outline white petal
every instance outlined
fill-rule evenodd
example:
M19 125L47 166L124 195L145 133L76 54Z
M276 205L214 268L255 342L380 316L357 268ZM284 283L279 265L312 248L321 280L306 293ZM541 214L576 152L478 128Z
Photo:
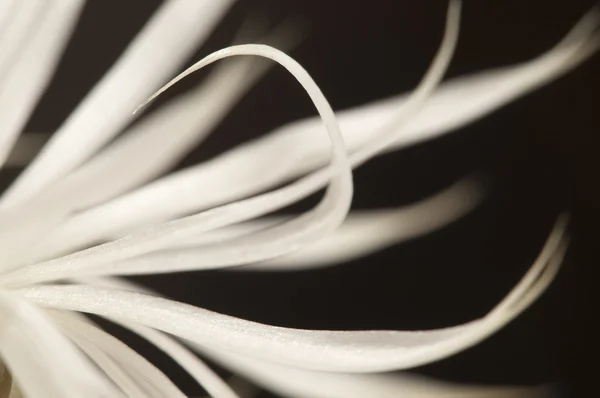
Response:
M195 345L199 352L205 354L231 370L284 397L297 398L413 398L529 398L540 398L549 396L551 389L540 387L484 386L455 384L406 373L400 374L361 374L339 373L315 371L279 365L220 351L211 350Z
M419 111L442 77L452 56L458 36L458 29L460 14L460 2L452 1L449 7L446 30L443 42L435 59L422 81L409 99L406 108L389 123L395 128L404 124ZM285 188L222 208L223 212L234 209L240 214L246 205L246 214L218 226L223 226L253 218L282 207L315 191L325 185L331 176L332 168L320 170ZM298 146L295 152L282 153L275 147L271 147L268 155L276 160L277 165L262 171L262 175L256 181L246 178L252 175L257 165L260 169L264 159L256 159L249 164L231 164L227 166L235 176L236 182L226 181L226 186L221 186L219 181L222 170L219 170L219 175L213 175L210 192L204 192L193 197L205 198L215 192L224 193L233 186L241 186L246 191L251 185L250 192L258 192L267 187L261 179L266 175L277 177L282 170L287 170L300 160L294 154L304 153L306 151ZM89 228L89 220L84 216L83 224L68 225L65 232L53 232L50 244L42 243L42 248L51 247L59 253L99 239L116 224L118 229L123 227L122 222L133 213L128 210L121 214L122 205L117 204L118 218L114 218L115 214L93 222L93 228ZM354 160L357 163L375 155L393 140L398 131L387 127L375 135L376 138L356 152ZM165 216L164 212L180 211L188 197L172 197L170 200L172 204L153 209L153 213L163 212L159 217ZM173 187L169 185L168 189L153 194L159 197L170 196ZM269 203L268 210L257 211L258 205L265 198ZM139 203L136 209L146 213L150 208ZM183 75L197 69L196 65L187 70ZM282 254L262 255L261 259ZM245 261L257 261L255 256L251 258ZM263 240L269 242L270 236ZM154 200L154 196L145 199ZM139 212L133 217L140 217ZM274 231L270 234L280 235ZM297 193L290 195L295 189ZM172 81L176 82L181 76ZM202 232L197 230L196 235Z
M3 264L11 264L7 268L14 267L21 263L30 263L61 254L61 248L54 245L46 255L44 247L23 251L21 247L30 247L31 243L48 234L49 229L53 228L70 214L99 202L105 201L162 173L207 135L236 102L268 68L268 64L259 62L256 58L246 58L237 63L224 65L208 78L200 88L189 94L180 97L132 128L126 135L76 171L37 195L31 200L22 202L0 215L6 237L0 236L4 246L12 249L0 255ZM298 39L291 26L285 25L272 31L264 40L282 47L288 47ZM139 153L140 148L144 148L144 154L151 162L131 162ZM18 236L24 236L19 244ZM22 145L33 144L25 141ZM25 232L15 233L15 229ZM173 139L172 132L178 135ZM37 251L44 252L36 255Z
M16 0L6 0L1 2L0 3L0 42L4 40L7 32L10 25L14 21L14 17L17 7L23 3Z
M195 0L169 0L163 4L117 62L106 74L52 138L49 144L31 165L3 195L1 205L5 207L12 205L36 192L66 174L93 154L120 131L132 118L131 112L136 105L164 82L208 35L234 0ZM70 1L60 1L61 5Z
M5 32L6 36L0 42L0 84L2 88L0 93L0 165L3 165L14 143L50 80L77 20L84 0L64 0L51 5L46 1L33 0L35 1L22 1L16 10L15 19Z
M55 327L38 308L16 297L1 293L0 298L0 317L2 321L0 328L0 353L3 361L9 368L14 379L26 396L31 398L104 397L116 397L120 396L104 376L97 371L86 359Z
M166 247L180 240L214 228L255 217L293 202L317 190L324 182L331 181L321 202L313 209L275 228L241 242L234 252L228 248L219 248L220 252L231 253L228 261L236 263L269 258L292 251L305 242L335 229L344 220L349 208L352 195L351 169L334 113L321 92L307 72L295 61L280 51L266 45L241 45L219 51L205 58L180 75L155 94L152 99L189 74L217 60L236 55L257 55L269 58L283 65L304 87L322 118L332 144L332 161L331 168L322 173L306 177L284 188L208 212L162 225L139 235L96 247L59 259L18 269L3 277L4 283L13 285L23 283L27 284L46 279L59 279L77 276L92 275L103 271L99 266Z
M33 252L21 249L45 234L71 213L98 202L104 201L153 177L162 172L193 146L193 142L202 139L231 107L236 100L266 68L251 62L225 65L199 89L180 100L175 101L131 129L130 133L104 151L90 162L37 195L33 199L24 201L0 213L0 218L4 227L0 235L4 247L11 248L10 252L6 250L1 254L4 264L37 260ZM151 162L132 162L139 154L140 148L144 148L144 154ZM25 231L18 235L16 229ZM172 137L173 132L177 134L177 138ZM16 241L22 235L21 242Z
M0 6L0 27L2 35L0 37L0 82L7 79L6 72L10 70L16 64L19 57L30 40L32 36L33 27L41 21L45 17L48 10L48 3L41 0L33 0L29 1L3 1Z
M243 59L238 62L226 64L209 77L201 87L173 101L136 125L123 137L63 180L57 183L57 188L73 207L73 211L83 209L105 201L165 172L208 135L217 123L225 117L236 102L251 87L266 69L265 65L250 59ZM134 162L141 150L146 161ZM87 191L83 196L82 191Z
M263 262L251 263L251 255L262 257L268 256L269 252L257 245L255 239L273 226L283 223L286 219L279 218L265 219L233 226L178 243L176 249L158 251L130 259L100 266L83 272L79 270L70 275L124 275L192 270L202 270L250 263L248 265L234 268L242 270L288 270L314 268L332 265L366 255L397 243L431 231L452 221L474 207L480 197L477 186L468 181L464 181L437 195L417 204L397 209L356 212L351 213L339 229L287 255ZM270 246L279 237L280 231L276 229L271 238L266 239Z
M184 346L176 340L163 333L157 331L140 325L112 320L114 322L138 334L153 344L164 352L176 362L187 372L214 398L239 398L239 396L209 367L195 355Z
M309 119L287 125L262 138L241 146L215 159L173 174L107 203L78 214L56 230L49 239L54 246L66 251L131 231L137 228L184 215L259 193L323 164L327 159L327 141L322 137L318 119ZM450 132L488 114L514 100L548 83L578 66L596 49L600 42L599 36L590 36L598 22L595 14L589 14L558 46L532 61L519 65L486 71L450 80L440 86L416 117L397 134L393 145L388 146L389 150L397 149ZM388 122L395 115L404 111L407 103L406 94L337 113L344 138L354 164L356 150L375 138L373 131Z
M368 255L382 249L428 233L447 225L470 211L479 203L481 196L480 187L468 180L458 183L434 196L407 206L392 209L351 212L340 228L331 234L309 246L282 257L270 261L251 264L233 270L294 270L323 267L337 264ZM248 228L253 225L240 225Z
M90 341L75 335L70 335L72 340L111 380L128 398L147 398L148 395L143 386L147 384L140 377L136 377L129 373L108 354ZM69 331L67 330L64 332L69 336Z
M73 314L53 312L51 316L58 321L62 329L76 342L86 349L92 360L103 359L101 354L105 354L110 358L127 374L135 381L144 393L141 397L155 398L174 397L184 398L183 393L157 368L142 356L116 338L90 322ZM116 369L112 368L112 376L124 376L117 374ZM95 346L99 351L89 350L88 348ZM99 362L98 365L107 365L109 362ZM110 369L105 367L105 371Z
M193 306L135 292L84 286L41 286L16 290L19 294L43 306L80 311L137 323L164 331L214 349L236 353L263 360L301 368L330 371L357 372L374 372L413 367L441 359L461 351L478 343L498 330L529 306L548 286L558 270L566 249L564 236L565 220L561 219L557 224L540 255L526 275L498 306L482 318L465 324L449 328L415 332L399 331L327 331L305 330L269 326L222 315Z

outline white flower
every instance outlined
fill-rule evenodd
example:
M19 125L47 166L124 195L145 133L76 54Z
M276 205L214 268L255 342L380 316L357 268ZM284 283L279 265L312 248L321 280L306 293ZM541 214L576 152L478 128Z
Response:
M264 45L237 45L213 54L188 69L158 92L205 65L229 56L254 55L270 58L284 66L305 88L322 118L298 121L202 164L156 179L210 131L264 71L264 66L249 56L218 68L201 87L161 108L104 148L134 118L131 111L175 71L225 13L233 0L169 0L159 9L114 66L94 88L0 200L0 356L3 363L0 396L43 397L175 397L183 395L172 382L144 358L78 313L100 315L139 334L167 353L215 397L233 397L237 395L181 342L264 386L282 394L301 397L386 397L423 392L469 396L513 396L528 390L469 388L374 373L414 367L444 358L476 344L512 320L543 292L557 271L566 248L565 219L560 219L535 263L515 288L487 316L462 325L431 331L336 331L298 330L255 323L169 300L117 278L122 275L149 274L241 266L247 269L317 267L333 265L435 229L461 216L478 203L478 189L465 181L419 204L393 210L347 215L352 195L351 168L382 152L394 150L435 137L474 120L573 69L595 51L599 44L597 15L589 14L554 49L527 63L439 83L450 60L458 35L460 2L451 2L444 40L432 66L414 92L334 114L320 90L304 69L284 53ZM28 145L14 143L50 78L83 4L83 0L0 0L0 160L5 163L10 152L25 153ZM326 194L316 208L289 219L262 217L303 198L326 185ZM282 188L273 187L298 178Z

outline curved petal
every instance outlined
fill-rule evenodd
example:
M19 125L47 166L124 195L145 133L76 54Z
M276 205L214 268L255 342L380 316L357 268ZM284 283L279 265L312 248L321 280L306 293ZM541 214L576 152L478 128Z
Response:
M0 42L0 83L2 87L0 94L0 166L4 164L20 132L45 89L51 78L77 20L83 5L83 0L66 0L50 5L47 1L22 1L17 10L15 19Z
M351 372L374 372L413 367L441 359L473 346L501 328L523 311L546 289L556 274L566 250L566 242L564 237L565 219L560 219L540 255L526 275L506 297L503 301L484 317L466 324L443 329L411 332L405 331L328 331L306 330L270 326L219 314L196 307L153 296L127 291L86 286L40 286L20 289L15 292L41 305L55 308L81 311L141 324L193 341L203 346L280 364L315 370Z
M97 362L112 377L118 376L122 377L126 374L131 377L130 381L134 381L138 390L135 395L145 398L162 398L167 397L184 398L184 395L165 374L142 356L125 344L100 328L76 314L63 313L54 311L51 316L56 319L62 329L87 352L91 359ZM105 366L111 362L105 361L107 356L112 362L112 367ZM133 385L129 385L129 394L133 393ZM117 373L119 367L124 374ZM116 363L117 368L113 367Z
M3 239L3 246L13 248L2 253L3 258L14 262L25 256L30 256L35 253L21 250L55 227L71 213L111 198L162 172L188 150L192 148L192 144L206 136L212 128L242 94L267 68L250 61L226 65L209 77L205 85L180 99L169 104L158 112L131 128L128 134L105 150L88 163L31 199L24 201L0 214L4 231L9 233ZM144 148L145 155L152 162L131 162L139 154L140 148ZM18 244L16 229L22 230L23 242ZM172 132L176 132L177 136L173 138ZM27 261L30 257L20 260Z
M390 209L351 212L348 217L339 229L308 246L287 255L269 261L250 264L232 270L262 270L266 271L283 270L294 270L325 267L359 258L419 236L425 235L445 226L466 214L479 204L483 194L480 187L471 180L463 180L440 193L411 205ZM256 227L251 222L241 227Z
M449 7L445 35L439 51L428 71L407 102L406 108L390 122L390 126L380 131L376 137L355 154L354 161L362 161L377 154L398 134L398 128L409 121L424 105L427 99L441 79L450 61L457 41L460 18L460 2L452 1ZM60 229L52 234L51 242L40 244L57 253L72 250L83 244L89 244L105 236L106 232L117 226L117 230L123 227L122 222L126 223L129 216L147 218L149 208L140 204L132 213L129 209L122 213L117 209L119 216L115 213L110 216L94 220L94 228L89 228L89 219L84 217L83 223L68 224L66 231ZM277 160L277 166L261 171L262 175L256 181L248 180L249 174L253 175L256 167L261 168L267 158L262 159L258 158L251 163L241 166L234 163L228 166L235 177L235 183L226 180L226 186L220 186L219 180L222 176L216 174L212 176L211 191L193 196L198 198L209 197L215 193L219 196L233 186L247 187L252 184L256 193L266 187L261 179L265 176L278 178L281 172L289 169L302 160L296 156L306 151L299 146L290 152L286 152L283 157L276 147L271 147L270 157ZM286 205L324 186L330 178L331 169L322 169L285 188L234 204L241 214L242 203L248 204L254 201L258 202L270 196L272 201L268 211L273 211ZM152 213L169 213L183 205L189 200L189 196L171 197L172 204L153 209ZM277 204L273 200L276 195L280 195L291 188L305 186L300 192L304 193L294 195ZM266 212L247 214L242 218L237 218L236 222L254 218ZM170 197L171 191L154 192L159 197ZM231 207L227 205L216 211L224 211ZM232 220L227 224L233 224ZM193 66L190 70L195 70Z
M16 0L7 0L0 3L0 37L5 39L8 28L12 22L16 11L18 6L23 3Z
M114 322L126 328L139 335L150 342L168 355L172 359L176 362L191 376L214 398L239 398L239 396L209 367L195 355L184 346L176 340L165 334L144 326L111 319Z
M195 1L181 0L168 0L158 10L140 33L132 42L121 57L71 115L35 160L3 195L0 202L2 209L11 206L39 191L72 170L88 158L113 137L132 119L131 110L154 90L164 82L209 34L234 0L199 0ZM60 4L67 3L72 1L61 1Z
M178 242L176 248L152 252L148 254L82 271L78 270L71 274L80 277L84 275L126 275L194 270L193 271L235 266L234 270L294 270L329 266L360 257L411 238L427 233L448 223L472 209L478 202L480 194L474 184L468 181L464 181L425 201L418 204L397 209L352 212L338 229L286 255L261 262L252 262L252 253L261 258L265 256L272 257L265 250L256 244L256 237L268 230L274 231L274 238L265 240L271 244L281 231L273 228L286 220L281 218L271 218L240 224L195 237L190 240ZM254 246L241 249L249 240ZM238 256L241 250L245 251L243 257ZM62 272L54 277L64 276Z
M322 118L332 144L332 159L331 170L316 176L311 175L291 185L273 192L181 220L174 221L143 234L100 246L59 259L18 269L3 277L4 283L11 284L30 283L48 278L53 279L76 276L80 276L99 271L97 266L160 249L188 236L201 233L203 229L215 228L260 215L306 196L318 189L323 181L331 181L321 202L313 209L275 228L249 238L231 253L236 259L272 257L290 252L304 242L334 229L343 221L349 209L352 195L351 169L334 113L322 93L307 72L295 61L280 51L266 45L241 45L219 51L205 58L174 79L147 101L151 100L182 78L206 65L223 58L235 55L258 55L272 59L286 68L304 87Z
M76 215L58 228L48 239L63 252L128 233L141 227L185 215L262 192L323 164L327 158L327 142L322 136L318 119L307 119L284 126L264 137L234 149L212 160L167 176L114 200ZM490 70L450 80L442 84L410 123L400 126L393 143L386 150L395 150L445 134L482 117L565 74L586 60L600 46L600 37L593 31L599 24L597 15L590 13L572 30L560 44L536 59L519 65ZM354 165L356 150L375 138L374 131L383 126L395 115L404 111L408 100L406 94L337 113L342 133Z
M284 397L297 398L404 398L511 398L539 398L550 397L552 390L547 387L486 386L454 384L408 373L360 374L315 371L280 365L220 351L211 350L193 343L199 352L207 355L225 367Z
M0 292L0 315L2 322L0 329L0 353L3 361L9 368L16 382L27 397L41 398L116 397L121 396L103 375L99 373L85 357L62 335L41 310L17 297Z

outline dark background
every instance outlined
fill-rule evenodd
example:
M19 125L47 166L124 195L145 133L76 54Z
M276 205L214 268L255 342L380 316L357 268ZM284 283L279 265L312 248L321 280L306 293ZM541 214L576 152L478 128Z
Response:
M584 359L592 355L591 321L595 316L595 219L600 201L597 182L600 83L598 55L570 75L449 136L375 159L356 171L355 209L368 209L409 203L437 191L475 170L485 180L488 191L485 202L467 217L435 233L342 266L313 271L281 273L210 272L139 278L172 297L224 313L275 325L308 328L345 329L421 329L455 325L482 316L509 291L532 263L560 210L571 210L573 242L563 269L550 289L529 309L514 322L478 346L447 359L414 370L419 373L458 382L492 384L557 384L567 396L595 396L580 383L595 376ZM308 36L292 54L311 73L336 110L413 89L431 60L442 36L446 5L443 1L376 0L362 1L318 1L241 0L193 59L228 45L249 12L264 16L274 24L290 16L303 22ZM587 0L556 1L540 0L465 0L460 42L448 76L529 60L554 45L595 2ZM29 124L26 131L54 131L92 85L111 64L161 1L91 1L87 6L54 81ZM243 101L205 144L182 162L182 166L204 160L246 140L258 136L287 121L316 114L309 101L291 77L276 67ZM139 342L131 342L164 367L191 394L200 394L192 382L179 374L169 361ZM317 196L296 207L313 204Z

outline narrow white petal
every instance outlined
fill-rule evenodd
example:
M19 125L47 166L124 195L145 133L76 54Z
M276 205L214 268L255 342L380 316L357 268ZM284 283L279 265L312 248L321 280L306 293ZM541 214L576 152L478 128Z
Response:
M93 269L79 270L71 275L124 275L209 269L249 264L235 269L246 270L288 270L314 268L332 265L363 256L438 228L452 221L474 207L480 197L479 188L469 181L464 181L425 201L409 206L397 209L356 212L351 213L339 229L291 253L269 261L259 262L262 257L272 257L272 252L257 244L256 236L262 240L261 236L270 229L273 235L266 239L270 247L282 231L273 227L286 222L284 218L272 218L232 226L185 241L179 242L174 249L153 252L149 254L110 264L104 264Z
M144 326L138 325L133 323L121 322L117 320L111 319L114 322L138 334L153 344L164 352L182 367L186 371L214 398L239 398L239 396L206 364L175 339L165 334Z
M0 2L0 42L6 37L6 33L8 28L12 22L16 11L18 6L23 3L16 0L7 0Z
M70 336L71 340L95 363L128 398L147 398L148 395L144 389L145 382L138 377L137 379L125 370L113 358L100 348L88 340L73 334L66 330L65 333Z
M97 218L97 212L90 217L75 217L75 221L53 232L50 244L41 242L43 252L44 247L53 248L55 254L79 248L83 245L93 243L111 233L131 227L141 222L160 221L182 215L181 211L198 209L222 203L221 199L228 196L228 201L235 200L253 193L257 193L282 181L281 174L303 161L302 155L311 148L301 148L301 140L293 151L281 152L277 146L269 146L269 151L251 154L253 161L240 164L236 162L228 163L227 156L224 160L226 173L233 177L234 181L224 179L224 169L211 168L218 173L209 173L208 180L200 178L200 184L187 179L178 188L187 185L194 187L198 192L183 196L171 196L180 191L176 186L168 183L147 195L142 195L142 201L133 210L118 200L109 203L113 211L105 212L101 218ZM375 155L391 142L398 133L397 127L407 123L423 106L425 102L441 79L452 56L458 36L458 29L460 14L460 2L454 1L450 3L445 36L437 56L423 79L408 100L405 108L383 129L369 143L353 154L353 163L357 164ZM228 206L223 206L219 211L225 212L234 209L241 215L244 206L247 210L243 217L231 219L223 226L253 218L282 207L324 186L329 180L332 172L332 168L320 170L285 188ZM268 208L256 212L263 198L270 202ZM158 198L166 201L158 207L145 206L153 202ZM198 66L192 66L183 75L195 70ZM267 162L271 166L267 168L263 167ZM205 190L206 185L211 187L210 191ZM254 174L260 169L260 176ZM193 205L189 208L191 197Z
M108 148L90 162L52 186L44 190L33 198L22 202L0 213L0 219L4 228L0 229L0 238L3 246L13 248L9 251L4 250L1 256L5 264L36 259L33 252L21 250L59 223L69 215L81 209L106 200L163 172L194 146L194 142L202 139L227 112L233 104L266 68L255 62L241 62L225 65L201 87L185 97L170 104L149 118L132 128L129 134ZM142 147L146 158L153 160L148 162L132 162L139 154ZM16 228L23 232L15 233Z
M317 119L309 119L287 125L262 138L241 146L215 159L173 174L107 203L80 213L58 228L50 238L52 245L66 251L129 232L143 226L177 217L259 193L323 164L327 158L327 142L323 137ZM594 27L598 27L598 18L593 14L588 14L558 46L532 61L519 65L486 71L450 80L440 86L423 108L409 124L402 126L389 150L397 149L450 132L490 113L497 109L570 71L586 59L600 45L600 37L592 35ZM407 100L406 94L337 113L341 129L352 160L355 165L355 151L375 138L373 132L406 108Z
M77 20L84 0L64 0L51 5L46 1L23 1L15 17L16 35L12 36L13 30L9 28L6 33L8 37L0 41L0 83L2 87L0 95L0 165L3 165L12 147L34 107L44 91L51 78Z
M0 37L0 83L7 79L6 73L16 65L20 55L31 41L35 25L39 23L46 16L48 9L48 3L41 0L31 0L29 1L3 1L0 6L0 27L2 35Z
M0 5L0 27L2 35L0 37L0 83L7 79L6 72L10 70L16 64L20 54L29 43L34 31L34 26L40 22L45 16L48 10L48 3L41 0L33 0L29 1L3 1Z
M37 249L29 247L38 237L55 235L46 233L74 212L111 198L144 182L165 171L204 138L238 100L268 69L269 64L255 58L245 58L236 63L226 64L208 77L205 83L191 93L180 97L129 130L126 135L83 166L60 181L36 195L33 199L22 202L0 215L4 229L0 234L3 246L12 248L0 255L3 263L14 267L21 263L40 261L52 255L62 254L60 247L53 245L52 252L36 255L36 251L45 251L44 247ZM293 45L298 36L290 25L283 25L266 36L265 41L284 48ZM27 155L29 147L39 143L31 139L21 142L21 151L15 151L17 155ZM144 148L144 154L151 162L131 162L139 153L140 148ZM26 246L33 250L20 250ZM18 226L14 227L14 221L18 221ZM15 234L15 228L22 232Z
M106 378L95 369L86 359L57 329L38 308L16 297L2 293L0 297L0 317L2 321L0 328L0 353L5 364L10 370L14 379L27 397L35 398L100 397L116 397L120 396Z
M257 55L269 58L281 64L294 76L305 89L321 116L332 144L332 165L326 172L306 177L284 188L227 206L156 227L144 233L83 251L63 258L21 268L2 278L8 284L31 283L49 278L58 279L95 274L103 269L102 265L163 248L183 239L214 228L255 217L293 202L315 191L325 182L331 181L323 198L315 208L277 227L246 239L232 252L228 248L220 248L220 252L231 252L228 262L256 261L256 258L265 259L288 253L307 242L340 226L349 209L352 193L351 169L334 113L322 93L307 72L295 61L280 51L266 45L242 45L225 49L212 54L191 67L161 89L151 99L155 97L182 78L206 65L226 57L238 55Z
M222 315L193 306L135 292L85 286L43 286L20 289L15 291L40 305L63 309L81 311L137 323L164 331L214 349L236 353L263 360L306 369L349 372L373 372L414 367L444 358L477 344L501 328L523 311L547 288L558 270L566 249L564 237L564 219L557 224L540 255L526 275L498 306L481 319L449 328L415 332L401 331L328 331L304 330L269 326Z
M253 59L243 59L238 62L226 64L209 77L201 87L171 102L135 126L123 137L59 183L57 189L65 184L61 194L68 199L74 210L79 210L105 201L162 174L170 168L209 134L217 123L221 121L241 97L267 69L265 65ZM131 161L140 156L140 149L147 161ZM80 191L86 191L84 196Z
M52 316L58 321L62 329L73 339L84 347L91 347L86 342L97 348L103 353L107 355L122 368L124 372L129 374L145 392L144 397L152 398L177 397L184 398L184 394L176 387L166 375L138 353L116 338L90 322L73 314L53 312ZM91 356L92 360L99 357Z
M168 0L159 9L117 62L106 74L52 138L49 144L36 159L3 196L1 204L4 207L12 205L36 192L67 173L87 159L121 130L132 118L131 112L135 106L165 81L206 37L227 10L234 0ZM72 1L61 1L56 4L68 4Z
M406 373L400 374L356 374L315 371L280 365L224 352L207 349L196 344L198 351L207 355L229 369L282 396L293 398L399 398L481 398L541 398L550 396L551 389L543 387L492 386L464 385L444 382L431 378Z
M247 265L233 270L294 270L323 267L337 264L368 255L382 249L431 232L449 224L470 211L479 203L482 194L479 186L467 180L459 183L425 200L403 207L393 209L352 212L338 230L309 246L282 257L269 261ZM252 226L241 224L245 227Z
M464 180L432 197L411 205L394 209L351 212L339 229L317 241L289 254L270 261L255 263L232 269L237 270L293 270L329 266L363 256L412 238L428 233L453 221L469 211L478 204L482 194L478 185L469 180ZM172 250L167 252L151 253L141 258L134 259L128 266L132 267L134 262L140 266L159 270L161 266L172 271L178 269L203 269L202 258L207 258L206 250L211 250L210 244L220 243L256 233L284 222L287 218L279 217L269 217L232 226L201 235L190 240L178 242L176 246L183 251ZM111 266L112 270L106 274L127 273L128 264L119 263ZM157 262L161 264L150 265L149 262Z

